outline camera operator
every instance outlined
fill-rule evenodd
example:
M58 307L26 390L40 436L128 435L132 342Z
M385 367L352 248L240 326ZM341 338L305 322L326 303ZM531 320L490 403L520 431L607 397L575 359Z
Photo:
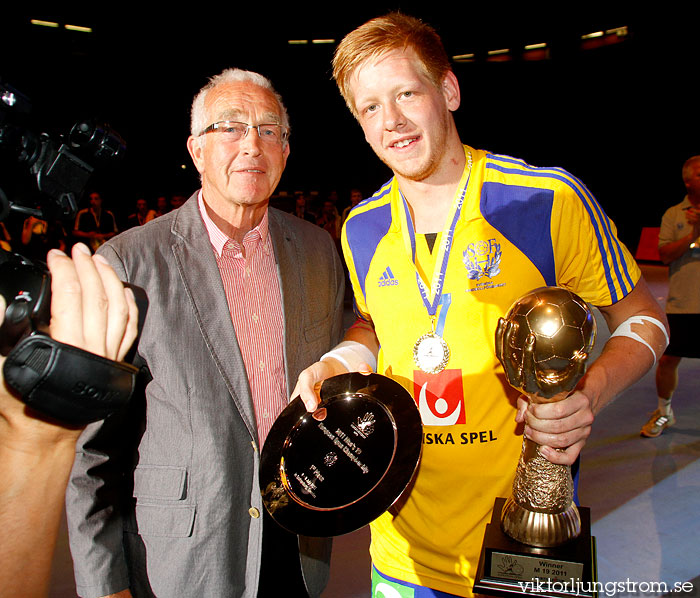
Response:
M2 378L4 357L0 357L0 493L0 527L3 531L3 539L0 543L0 586L4 595L33 597L47 595L52 557L62 510L65 489L75 454L75 444L83 428L67 427L39 415L15 397ZM61 251L53 250L48 253L47 262L52 278L52 287L50 334L56 340L114 360L122 360L137 335L137 308L132 291L124 287L102 256L91 256L88 248L80 242L72 250L72 260ZM5 316L5 301L0 294L0 325Z

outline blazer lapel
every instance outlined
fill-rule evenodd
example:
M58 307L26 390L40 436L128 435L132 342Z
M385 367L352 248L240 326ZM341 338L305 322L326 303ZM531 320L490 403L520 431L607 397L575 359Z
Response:
M284 318L284 337L285 367L288 393L291 393L296 383L296 378L300 368L298 361L299 349L303 344L303 339L301 334L303 318L302 308L303 304L303 290L299 271L300 265L296 238L283 223L281 215L274 209L268 209L269 231L272 239L282 298Z
M221 277L210 241L199 211L196 194L181 208L172 225L173 241L172 249L185 290L192 305L195 318L213 359L252 438L257 445L258 437L253 404L244 363L231 318Z

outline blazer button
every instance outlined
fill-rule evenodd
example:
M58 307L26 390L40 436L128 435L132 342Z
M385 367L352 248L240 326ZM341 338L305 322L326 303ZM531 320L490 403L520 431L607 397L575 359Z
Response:
M260 517L260 512L257 508L253 507L250 507L248 511L251 517L256 519Z

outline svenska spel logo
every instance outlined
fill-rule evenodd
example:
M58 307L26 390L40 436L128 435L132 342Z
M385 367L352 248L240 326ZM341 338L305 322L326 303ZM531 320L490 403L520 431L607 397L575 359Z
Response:
M462 369L446 369L436 374L429 374L419 370L414 370L413 376L414 390L413 396L418 405L423 425L448 426L466 423L462 374Z

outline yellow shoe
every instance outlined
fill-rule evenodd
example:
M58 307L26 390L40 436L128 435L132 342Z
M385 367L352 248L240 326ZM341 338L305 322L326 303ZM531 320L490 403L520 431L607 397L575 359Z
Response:
M641 429L641 435L647 437L652 438L660 436L664 429L673 425L676 423L675 417L672 410L670 410L668 415L662 414L658 408L653 413L647 423Z

